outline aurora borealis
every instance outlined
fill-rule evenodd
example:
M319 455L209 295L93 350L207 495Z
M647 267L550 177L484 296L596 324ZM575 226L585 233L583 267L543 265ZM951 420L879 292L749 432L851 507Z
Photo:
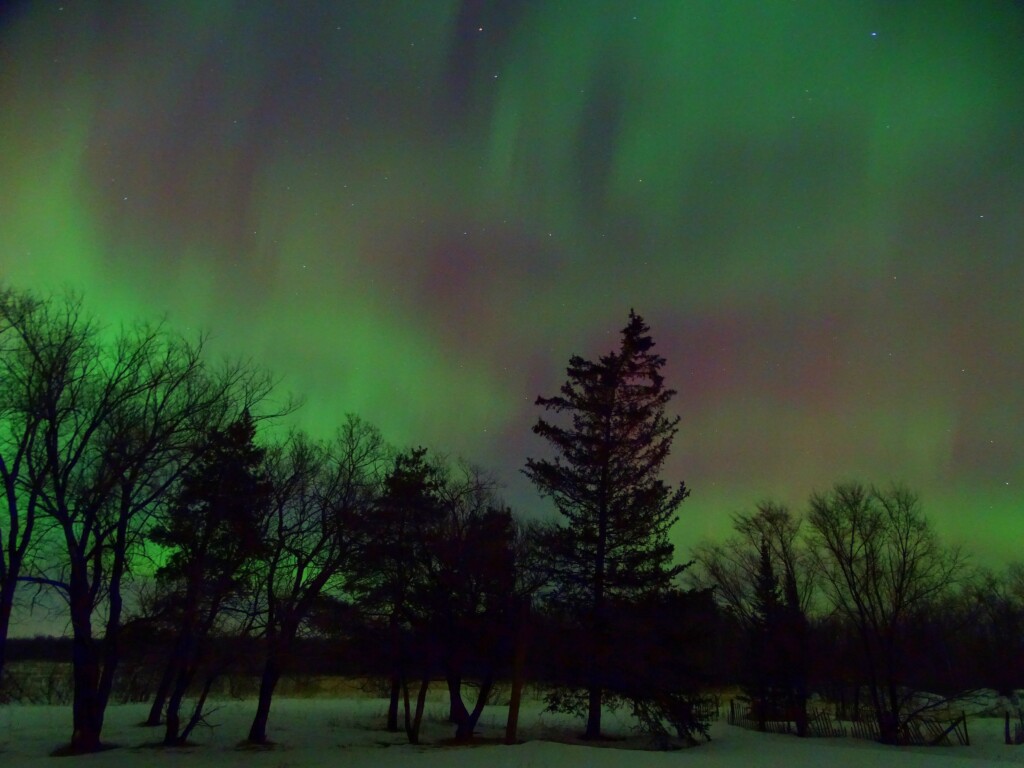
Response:
M676 538L682 548L729 529L729 514L771 496L800 510L809 493L842 479L909 483L943 533L988 561L1017 558L1024 533L1024 8L1013 2L839 2L439 0L316 2L45 2L16 4L0 20L0 277L19 288L73 286L110 321L165 312L177 327L211 330L217 352L249 356L274 370L307 403L295 419L312 432L330 431L350 411L378 424L396 444L425 444L481 463L506 483L512 506L527 513L541 503L518 469L543 447L531 433L536 395L555 393L571 354L597 355L613 348L631 306L650 323L682 421L666 478L692 487Z

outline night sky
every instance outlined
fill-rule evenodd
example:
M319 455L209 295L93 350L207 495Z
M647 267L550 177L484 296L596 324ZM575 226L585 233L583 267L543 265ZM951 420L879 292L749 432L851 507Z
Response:
M940 530L989 562L1018 557L1024 530L1024 5L1007 2L462 0L331 2L39 2L16 4L0 20L0 277L22 288L76 287L111 322L166 313L176 328L212 331L215 352L248 356L272 369L307 402L295 421L324 436L351 411L377 424L396 445L423 444L477 461L497 473L514 508L532 515L544 507L519 469L545 448L531 432L537 394L554 395L572 353L595 356L612 349L632 307L650 323L682 421L665 479L691 486L675 541L683 548L728 529L730 514L771 496L800 510L810 492L850 478L882 484L898 479L917 489Z

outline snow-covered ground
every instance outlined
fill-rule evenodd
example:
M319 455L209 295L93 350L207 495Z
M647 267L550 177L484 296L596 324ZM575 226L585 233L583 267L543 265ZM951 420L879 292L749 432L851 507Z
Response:
M375 766L462 766L486 768L584 768L685 766L689 768L872 768L886 766L897 768L982 768L989 765L1024 764L1024 748L1002 745L1002 721L996 718L974 718L969 721L971 747L893 748L851 738L801 740L791 736L760 734L717 722L712 729L712 741L696 748L672 752L648 751L642 738L631 736L627 722L611 714L606 716L607 732L628 737L599 747L575 742L581 722L543 712L540 703L527 703L521 716L520 745L443 746L453 731L444 720L445 706L440 697L432 697L427 709L420 747L407 744L403 734L388 734L383 728L386 701L372 698L316 699L282 697L274 702L270 723L271 748L259 749L241 745L254 709L254 701L219 701L209 718L215 727L202 727L193 735L197 746L177 749L157 748L162 731L139 727L147 711L146 705L120 705L109 708L104 735L119 748L98 754L66 759L73 764L91 767L171 768L182 764L202 768L325 768ZM0 766L14 768L55 765L49 753L69 739L70 711L64 706L0 705ZM501 739L507 708L495 706L486 708L479 730L480 736Z

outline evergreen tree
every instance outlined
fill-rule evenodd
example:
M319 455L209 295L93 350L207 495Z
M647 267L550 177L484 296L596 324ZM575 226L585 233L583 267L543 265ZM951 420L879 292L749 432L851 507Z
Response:
M742 626L742 683L752 703L752 716L758 717L758 710L784 712L795 721L798 735L807 736L808 677L812 655L807 614L814 592L816 574L801 536L801 521L781 505L767 501L761 503L754 514L738 514L733 518L736 535L722 544L702 544L697 547L695 558L718 596L729 608ZM763 702L757 687L770 678L773 688L770 702Z
M796 577L792 570L787 570L783 579L782 590L783 601L779 648L782 680L796 724L797 735L805 738L808 734L808 724L807 705L809 696L808 689L808 676L811 656L810 627L807 615L802 605Z
M511 512L495 497L495 483L479 470L461 462L454 470L438 457L428 457L426 449L417 448L395 455L393 467L383 482L380 496L363 523L365 546L349 588L362 612L385 634L392 683L386 728L398 731L400 705L405 701L405 729L410 742L417 743L427 688L436 674L442 673L449 688L450 720L457 725L456 738L470 738L489 696L502 647L501 636L515 584L515 527ZM468 708L462 694L463 678L468 669L480 675L475 706ZM413 712L409 690L412 681L418 680L419 690Z
M745 692L752 701L760 730L764 730L769 715L777 719L780 700L780 632L782 628L783 612L780 586L772 565L770 548L766 540L762 540L759 550L759 565L755 581L748 638L749 644L747 663Z
M243 586L246 565L263 554L264 544L258 535L272 490L261 469L265 451L255 444L256 427L248 410L224 430L212 429L207 446L192 470L186 475L170 513L149 535L153 541L173 550L168 562L157 572L157 582L165 592L162 596L163 607L176 626L176 635L172 651L147 723L159 724L161 712L166 708L166 745L182 743L202 716L202 696L189 723L181 730L180 707L208 645L208 640L227 604ZM216 671L209 673L203 687L207 692L216 675Z
M409 636L414 626L420 626L417 600L423 594L424 544L440 526L443 515L439 494L440 485L439 468L428 461L426 449L421 447L397 454L390 471L383 481L381 493L363 521L365 544L350 585L358 605L367 616L386 626L391 670L387 730L398 731L400 698L409 685ZM411 740L418 738L419 720L410 720L407 710L406 729Z
M965 565L959 548L945 548L922 509L917 494L898 484L888 489L867 488L858 483L838 483L828 493L815 493L811 498L808 519L812 533L812 553L829 603L838 615L848 621L859 642L862 678L877 716L881 742L894 744L904 740L908 721L917 706L908 706L925 691L934 690L921 674L922 661L911 637L919 616L952 598L952 591L964 576Z
M667 535L677 519L675 511L689 493L684 483L671 488L658 477L670 450L679 419L665 416L665 407L676 392L665 387L661 370L666 360L653 352L654 343L642 318L631 311L619 349L592 361L573 355L559 396L537 399L536 404L557 414L571 414L571 426L560 426L541 417L533 429L556 450L552 459L528 459L525 471L543 496L552 499L564 520L547 539L546 545L553 572L553 601L588 637L580 651L584 662L583 684L587 692L587 738L600 738L602 693L615 678L614 666L623 649L609 648L609 607L618 602L643 599L666 591L684 567L673 563L674 550ZM563 697L553 706L574 710Z

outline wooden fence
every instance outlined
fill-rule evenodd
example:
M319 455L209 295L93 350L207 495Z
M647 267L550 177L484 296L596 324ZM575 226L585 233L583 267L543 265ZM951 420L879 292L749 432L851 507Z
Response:
M808 711L808 733L810 736L829 737L846 737L847 731L840 721L834 719L831 715L823 710Z
M915 717L910 719L905 725L904 729L907 734L907 743L918 745L952 745L956 743L963 746L970 746L966 715L963 711L959 717L951 721L944 721L933 718Z
M693 707L694 715L701 721L710 723L718 721L720 717L721 706L720 697L717 695L702 696Z
M773 733L796 733L795 725L788 720L775 718L766 718L763 723L758 718L753 716L749 708L741 702L738 706L736 700L730 700L729 712L727 720L729 724L752 730L756 730Z
M947 720L917 715L910 717L899 729L900 744L920 746L950 746L956 744L966 746L970 744L966 714L962 712L958 718ZM810 710L808 714L808 735L818 737L846 737L848 733L854 737L876 741L880 739L877 717L868 717L848 722L848 726L824 710ZM729 704L727 723L740 727L772 733L797 733L795 721L791 719L767 719L762 722L756 717L752 717L749 708L743 703L732 700Z

